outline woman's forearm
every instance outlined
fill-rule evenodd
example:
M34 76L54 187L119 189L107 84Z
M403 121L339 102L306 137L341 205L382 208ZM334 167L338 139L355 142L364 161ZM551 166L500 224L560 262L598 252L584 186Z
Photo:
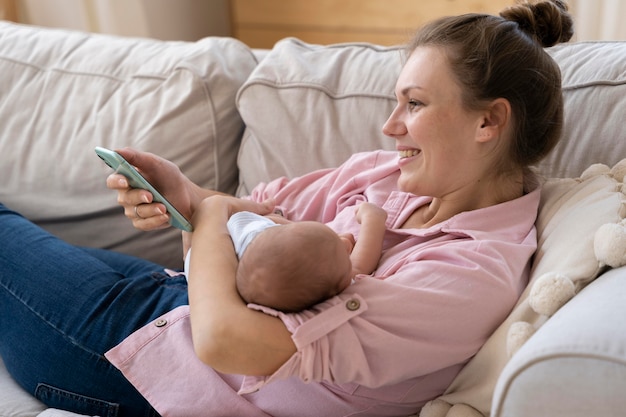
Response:
M235 282L237 260L226 225L232 207L225 203L226 199L209 198L199 204L193 219L195 230L192 237L192 250L189 275L189 297L191 316L192 336L196 353L201 360L220 372L250 375L270 375L289 359L296 350L289 332L279 319L248 308L238 294ZM251 201L243 204L256 204Z
M218 191L203 188L194 183L189 180L190 193L193 197L191 199L191 209L194 214L202 201L212 196L218 195L223 196L229 196L228 194Z

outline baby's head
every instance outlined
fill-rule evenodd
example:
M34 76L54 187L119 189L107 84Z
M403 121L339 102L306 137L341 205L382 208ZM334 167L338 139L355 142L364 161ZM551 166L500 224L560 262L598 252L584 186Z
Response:
M352 265L350 259L351 247L330 228L319 222L296 222L268 228L254 238L241 257L237 272L237 287L240 294L247 302L263 305L286 312L295 312L309 307L339 293L349 285L352 277Z

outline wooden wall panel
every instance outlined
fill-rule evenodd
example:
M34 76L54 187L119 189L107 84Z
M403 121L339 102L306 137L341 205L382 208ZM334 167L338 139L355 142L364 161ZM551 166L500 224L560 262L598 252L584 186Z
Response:
M0 20L4 20L17 21L17 11L16 7L15 0L0 0Z
M381 45L391 45L404 43L411 39L412 31L403 32L367 31L334 30L330 29L321 30L302 28L281 28L276 29L262 28L240 28L236 33L235 37L252 47L257 48L270 48L279 40L288 37L295 37L310 43L319 44L329 44L347 42L368 42Z
M339 42L359 41L383 44L404 43L416 29L424 23L437 17L472 12L483 12L496 13L514 2L511 0L274 0L231 0L231 14L233 35L252 47L269 48L279 39L290 36L298 37L308 42L325 44Z

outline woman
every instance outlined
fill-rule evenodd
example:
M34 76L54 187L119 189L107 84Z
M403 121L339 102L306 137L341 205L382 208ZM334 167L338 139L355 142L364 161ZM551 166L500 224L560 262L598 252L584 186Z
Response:
M364 415L385 416L410 414L441 393L509 312L526 284L529 261L537 245L534 224L541 192L528 166L543 158L558 141L563 118L559 69L542 48L571 38L571 21L563 2L555 0L514 6L498 16L470 15L437 20L416 35L396 85L397 105L382 130L396 142L397 153L377 152L355 155L341 167L259 185L248 199L236 199L200 189L182 176L175 166L155 156L124 149L121 153L142 170L194 224L195 233L184 237L193 244L187 288L184 278L166 278L158 265L107 252L76 248L56 240L6 208L0 210L0 331L0 352L14 378L49 405L88 414L131 416L155 415L152 406L164 415L321 416ZM315 220L358 231L352 207L365 200L380 205L389 213L383 253L374 278L363 278L332 299L300 313L286 314L244 304L235 288L236 257L225 224L231 213L246 210L265 215L278 206L289 220ZM148 230L167 226L167 213L145 191L129 189L125 179L113 174L107 181L137 228Z

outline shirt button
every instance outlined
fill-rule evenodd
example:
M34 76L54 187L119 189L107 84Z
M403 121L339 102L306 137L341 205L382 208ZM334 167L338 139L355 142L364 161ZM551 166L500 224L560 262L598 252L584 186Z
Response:
M160 319L156 321L155 324L156 327L162 327L166 325L167 324L167 320L163 319Z
M360 303L358 299L351 299L347 301L345 305L348 310L353 311L358 310L360 307Z

